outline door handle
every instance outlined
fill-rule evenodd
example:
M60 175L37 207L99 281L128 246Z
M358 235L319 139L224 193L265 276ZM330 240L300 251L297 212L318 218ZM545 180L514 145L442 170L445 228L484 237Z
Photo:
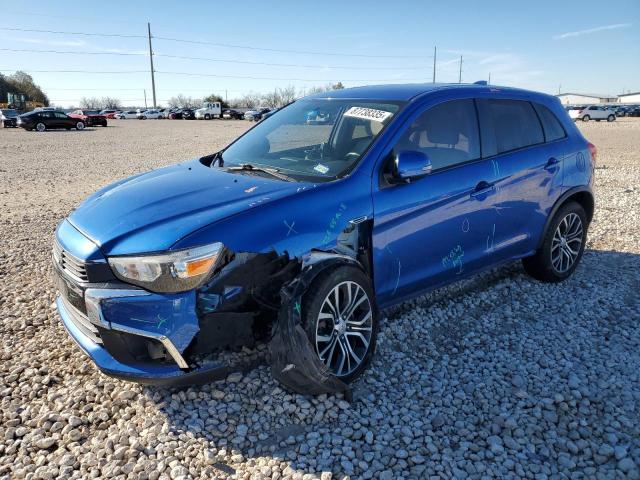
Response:
M544 169L549 171L553 170L555 166L559 164L559 160L557 158L553 157L550 157L544 167Z
M473 199L481 196L486 196L495 190L495 184L484 181L482 181L477 184L475 188L470 195Z

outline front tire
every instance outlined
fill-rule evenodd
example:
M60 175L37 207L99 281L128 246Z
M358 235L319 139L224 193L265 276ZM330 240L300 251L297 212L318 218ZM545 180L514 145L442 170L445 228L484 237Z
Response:
M79 121L79 122L76 123L76 130L81 131L79 130L84 130L85 126L84 122Z
M590 120L590 116L588 115L586 115L582 117L582 121L584 122L588 122Z
M40 122L38 124L37 122L35 129L39 132L43 132L46 130L46 126L44 123Z
M205 114L204 117L205 120L210 120L211 118L212 117L208 114Z
M303 298L302 313L302 325L321 362L337 377L344 382L349 382L361 375L370 362L374 353L379 325L379 316L370 280L361 270L353 266L343 266L320 273L314 281Z
M607 117L607 121L610 122L611 122L615 121L616 117L614 115L610 115Z
M549 225L544 237L542 245L535 255L523 259L522 263L526 272L535 279L545 282L560 282L571 276L577 267L582 257L585 248L588 223L584 208L576 202L568 202L557 211Z

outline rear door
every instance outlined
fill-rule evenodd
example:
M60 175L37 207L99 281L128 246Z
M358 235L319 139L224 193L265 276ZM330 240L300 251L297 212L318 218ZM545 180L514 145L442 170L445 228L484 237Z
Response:
M473 99L447 101L430 107L414 115L385 156L379 183L374 180L373 197L375 214L373 235L375 288L381 305L392 304L421 291L459 279L491 263L491 255L486 253L487 237L494 220L493 196L494 171L491 162L482 160L476 110ZM388 177L396 154L402 151L419 151L425 153L432 162L432 172L424 177L411 183L396 184L383 180Z
M478 102L482 135L483 151L491 163L497 178L495 185L496 191L495 202L496 220L486 247L493 252L496 262L521 256L534 250L545 222L547 210L562 191L562 162L564 158L564 131L561 126L553 124L548 115L558 119L542 105L535 106L529 101L514 99L483 99ZM549 124L549 139L554 141L545 142L545 132L538 111L544 114Z

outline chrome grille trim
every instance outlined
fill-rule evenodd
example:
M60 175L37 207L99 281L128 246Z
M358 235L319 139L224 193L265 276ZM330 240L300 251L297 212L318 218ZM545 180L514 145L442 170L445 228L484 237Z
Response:
M72 255L61 246L57 239L55 240L53 248L53 256L54 260L62 270L64 272L79 282L88 282L88 278L86 269L85 262Z
M68 314L69 318L80 331L87 337L95 343L102 345L103 343L98 330L94 324L89 319L89 318L72 305L66 298L62 297L61 296L64 307Z

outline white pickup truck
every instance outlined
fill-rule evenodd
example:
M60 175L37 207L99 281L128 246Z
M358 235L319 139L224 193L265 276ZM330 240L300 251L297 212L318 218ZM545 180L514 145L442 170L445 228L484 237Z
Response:
M202 107L196 110L195 111L195 118L208 120L214 118L221 118L222 114L221 102L204 102Z

